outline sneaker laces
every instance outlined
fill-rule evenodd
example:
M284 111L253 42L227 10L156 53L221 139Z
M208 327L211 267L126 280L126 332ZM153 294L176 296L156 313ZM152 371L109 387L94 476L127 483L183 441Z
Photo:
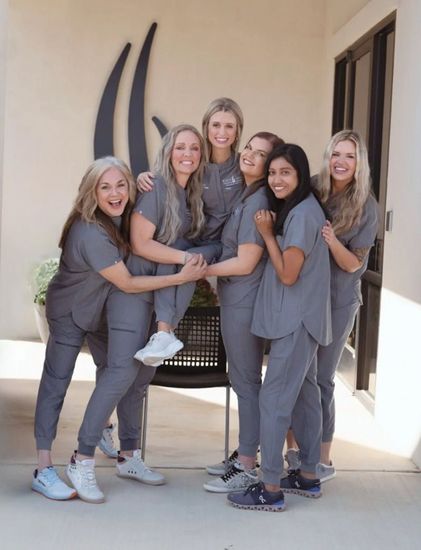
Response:
M234 464L229 468L229 469L221 478L224 482L228 481L239 473L244 473L244 470L239 468Z
M90 487L94 487L98 484L96 484L96 479L94 467L93 467L89 465L85 465L81 464L82 468L81 469L81 476L84 482Z
M254 493L257 491L259 491L260 493L261 487L261 481L257 482L248 486L245 491L244 494Z

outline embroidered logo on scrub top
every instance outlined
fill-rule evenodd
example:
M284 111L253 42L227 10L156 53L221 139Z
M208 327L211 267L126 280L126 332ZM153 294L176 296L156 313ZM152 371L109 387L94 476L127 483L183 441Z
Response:
M233 176L235 175L222 179L222 183L224 187L224 188L228 189L238 185L242 185L242 177L240 176Z

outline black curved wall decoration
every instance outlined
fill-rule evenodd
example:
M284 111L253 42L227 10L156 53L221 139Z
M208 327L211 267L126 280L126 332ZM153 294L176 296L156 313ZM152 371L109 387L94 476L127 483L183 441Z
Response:
M168 130L167 128L158 117L154 116L153 115L152 120L154 123L159 132L161 137L164 137Z
M114 155L114 145L113 141L114 127L114 116L117 94L122 73L132 44L127 43L119 57L107 81L99 106L96 123L94 137L94 158L96 159L108 155Z
M128 118L128 141L131 169L134 175L149 169L145 131L145 91L149 58L157 23L152 23L141 50L135 71L130 98ZM114 115L118 90L121 78L130 49L132 44L127 43L119 57L107 81L101 100L97 116L94 138L94 159L104 156L114 154ZM169 130L158 117L154 116L152 120L162 138Z
M146 143L144 106L145 98L145 91L147 71L149 59L153 38L157 27L157 23L153 23L149 30L141 51L139 57L135 72L130 99L128 127L129 151L131 167L132 171L135 175L149 168Z

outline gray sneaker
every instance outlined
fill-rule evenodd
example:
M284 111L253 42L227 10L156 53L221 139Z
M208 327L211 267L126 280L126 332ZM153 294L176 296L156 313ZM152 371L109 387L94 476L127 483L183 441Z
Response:
M228 457L227 464L227 471L225 465L225 460L216 464L206 466L207 473L211 475L221 476L225 474L235 463L238 457L238 451L234 450L232 454Z
M246 471L240 463L237 460L231 467L226 474L216 479L210 481L204 484L204 489L210 492L219 493L243 492L251 485L256 483L259 481L256 469Z
M316 467L316 474L320 481L322 483L329 480L333 479L336 475L336 471L332 463L330 465L322 464L324 463L319 463Z
M298 449L290 448L289 450L288 448L284 457L288 465L288 471L294 471L300 469L301 465L300 455L300 451Z
M115 424L111 424L111 425L104 428L103 430L101 439L98 444L99 449L107 456L110 458L117 458L118 454L113 437L113 432L115 428Z

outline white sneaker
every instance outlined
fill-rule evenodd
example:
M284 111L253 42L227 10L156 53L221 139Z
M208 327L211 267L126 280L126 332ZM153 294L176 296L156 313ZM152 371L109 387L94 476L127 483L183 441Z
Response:
M234 450L232 454L228 457L227 464L227 469L225 466L225 460L216 464L206 466L207 473L211 475L221 476L225 474L236 461L238 457L238 451Z
M159 331L152 335L145 347L138 351L134 356L135 359L142 362L146 365L158 367L160 365L167 359L171 358L185 346L180 340L178 340L173 332L168 333L164 331Z
M241 464L237 460L231 467L226 474L216 479L211 480L203 485L204 489L210 492L221 493L241 492L246 490L251 485L259 482L257 471L254 469L246 471Z
M80 461L75 458L75 456L72 456L66 470L67 475L73 486L76 490L80 498L85 501L91 503L101 503L105 502L105 497L103 493L99 488L96 481L95 472L95 459L87 459Z
M104 428L103 430L101 439L98 444L99 449L107 456L110 458L117 458L118 452L115 446L115 443L113 439L113 432L115 428L116 424L112 424L109 426Z
M36 491L48 498L56 500L66 500L71 499L77 496L77 491L70 487L60 479L55 468L52 466L48 466L40 471L35 470L33 474L32 485L32 490Z
M119 454L116 466L117 468L117 476L124 478L134 479L143 483L150 485L160 485L165 484L166 480L162 474L147 467L141 458L141 450L133 450L133 457L124 457Z
M316 469L316 475L320 480L321 483L325 482L332 479L337 476L336 475L336 471L332 463L332 462L328 465L321 463L317 464Z

